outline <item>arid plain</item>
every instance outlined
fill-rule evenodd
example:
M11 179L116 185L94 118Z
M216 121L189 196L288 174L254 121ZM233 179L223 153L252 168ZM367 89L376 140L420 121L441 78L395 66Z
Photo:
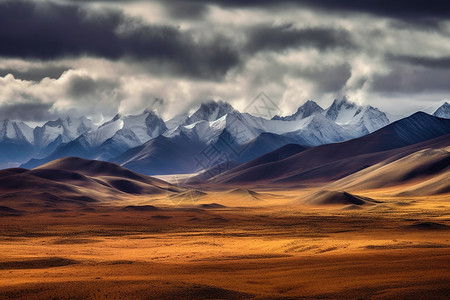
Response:
M191 191L180 198L164 194L152 197L124 195L113 203L91 204L83 208L69 204L44 212L30 209L25 213L3 210L1 219L0 270L0 298L67 299L132 299L171 298L232 299L236 298L277 299L310 298L316 299L357 298L391 299L396 298L420 299L424 296L435 299L446 299L450 292L448 284L450 277L450 223L448 194L429 197L405 197L393 196L399 187L364 191L363 195L377 201L366 205L332 204L322 205L300 204L303 200L317 192L317 188L284 190L262 189L252 191L244 189L218 190L196 193Z

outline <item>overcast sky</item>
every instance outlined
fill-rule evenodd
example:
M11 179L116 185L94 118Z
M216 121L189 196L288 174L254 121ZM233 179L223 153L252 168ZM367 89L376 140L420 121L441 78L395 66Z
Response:
M222 99L243 110L262 90L272 99L284 114L290 114L309 98L326 108L334 99L347 95L351 101L371 105L395 114L407 114L450 98L450 2L438 0L416 1L394 0L258 0L190 0L108 1L58 0L50 1L0 0L0 119L6 118L37 122L67 115L85 115L97 121L108 119L118 112L125 114L138 113L163 101L157 108L165 118L192 108L209 99Z

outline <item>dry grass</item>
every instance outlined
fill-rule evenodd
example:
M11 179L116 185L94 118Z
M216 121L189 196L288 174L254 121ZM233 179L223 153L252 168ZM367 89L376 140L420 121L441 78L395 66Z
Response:
M120 201L85 208L54 212L41 212L37 210L17 215L3 215L0 220L0 298L65 299L181 298L186 299L238 299L341 298L421 298L446 299L450 291L448 284L450 277L450 223L448 195L428 197L392 197L397 191L391 189L366 191L360 194L382 202L356 210L344 210L345 205L304 205L301 200L317 190L257 190L257 199L247 192L231 193L224 191L210 191L195 202L190 198L175 204L170 197L131 196ZM158 210L122 210L124 206L156 205ZM221 205L203 206L213 202Z

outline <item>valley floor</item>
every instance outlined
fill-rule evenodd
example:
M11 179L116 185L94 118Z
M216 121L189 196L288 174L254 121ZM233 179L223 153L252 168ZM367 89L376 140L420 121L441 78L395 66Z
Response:
M306 206L272 205L279 201L263 199L269 191L262 191L251 207L239 207L230 205L233 201L216 195L215 202L227 206L168 206L157 210L136 208L125 210L111 206L97 207L81 211L65 210L17 215L5 213L0 217L0 299L179 299L334 299L339 298L388 299L448 299L450 292L450 220L447 197L383 200L384 203L361 209L343 210L343 206L312 207ZM284 196L288 198L298 193L292 190Z

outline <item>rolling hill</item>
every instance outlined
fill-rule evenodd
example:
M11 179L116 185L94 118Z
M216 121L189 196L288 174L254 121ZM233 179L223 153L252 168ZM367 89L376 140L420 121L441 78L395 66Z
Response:
M82 159L73 157L68 157L51 162L31 170L20 168L0 170L0 202L3 206L22 211L32 210L58 209L72 207L88 207L93 204L98 205L112 201L116 202L127 197L127 195L143 195L176 194L184 190L158 179L138 174L117 165L107 162Z

